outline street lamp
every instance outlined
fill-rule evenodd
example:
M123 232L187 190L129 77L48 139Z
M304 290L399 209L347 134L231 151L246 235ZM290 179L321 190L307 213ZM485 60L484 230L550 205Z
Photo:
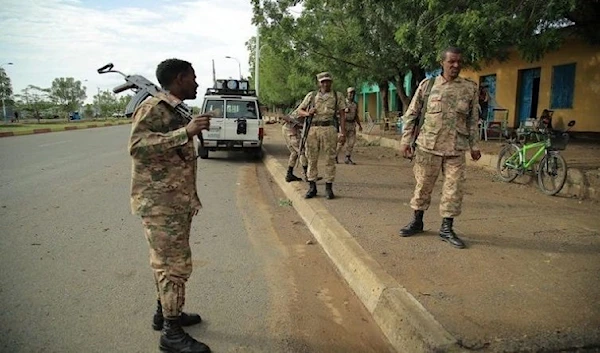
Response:
M240 79L243 79L241 72L241 66L240 62L237 58L229 56L225 56L225 58L232 59L236 60L238 63L239 73Z
M254 81L255 85L255 91L257 96L259 96L259 76L260 54L262 51L263 47L270 45L267 43L261 44L263 45L258 46L258 38L259 34L258 33L258 28L257 30L257 44L255 50L256 51L255 58L255 77Z
M7 120L6 107L5 103L4 84L3 82L2 93L2 100L3 112L3 116L6 123ZM6 63L0 64L0 68L5 65L13 65L13 63L12 62L8 62Z

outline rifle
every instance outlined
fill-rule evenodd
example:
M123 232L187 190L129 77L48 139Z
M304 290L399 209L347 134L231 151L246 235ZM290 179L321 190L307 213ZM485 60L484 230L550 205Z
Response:
M299 155L303 155L301 154L304 153L304 150L311 124L312 124L313 115L308 115L310 116L305 117L304 121L303 130L300 143ZM315 92L313 90L311 97L309 105L307 106L307 110L309 110L313 107L314 103Z
M409 158L410 162L413 159L417 144L416 143L418 137L420 133L421 127L423 125L427 108L428 101L431 90L435 81L435 77L431 77L433 78L428 79L426 89L424 93L423 104L420 110L419 115L415 121L415 125L412 130L411 135L410 145L411 149L411 157Z
M141 75L126 75L119 71L113 69L114 65L110 63L96 70L100 74L111 73L117 73L123 76L126 82L123 84L113 88L113 92L117 94L130 89L136 93L127 105L125 111L126 117L131 117L139 105L150 96L155 97L159 96L174 109L176 113L182 117L187 121L191 121L193 118L191 108L186 105L182 101L170 94ZM198 136L201 148L205 147L202 132Z

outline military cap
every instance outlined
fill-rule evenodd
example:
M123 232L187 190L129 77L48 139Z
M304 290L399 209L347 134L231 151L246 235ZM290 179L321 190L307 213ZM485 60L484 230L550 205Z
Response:
M320 72L322 73L317 74L317 80L320 82L327 80L331 81L333 80L331 74L328 72Z
M355 92L355 88L353 87L348 87L347 90L348 93L353 92Z

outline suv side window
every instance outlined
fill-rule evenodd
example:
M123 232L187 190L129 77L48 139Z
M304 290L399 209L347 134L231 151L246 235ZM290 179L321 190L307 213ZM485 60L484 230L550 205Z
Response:
M258 119L256 107L256 103L253 101L236 101L228 100L226 106L226 118L231 119L243 118L248 119Z
M203 113L204 113L218 109L219 109L220 115L215 117L222 118L223 116L223 111L224 101L222 100L207 100L205 105L204 108Z

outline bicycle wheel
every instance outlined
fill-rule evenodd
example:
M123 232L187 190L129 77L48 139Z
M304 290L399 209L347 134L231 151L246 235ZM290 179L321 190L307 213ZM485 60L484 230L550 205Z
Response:
M563 187L567 178L567 164L563 157L558 153L549 152L541 161L538 170L538 184L542 192L551 196L557 194Z
M498 175L501 180L505 182L510 182L517 178L519 174L518 166L520 165L519 153L519 148L513 144L509 144L502 149L498 155L497 168Z

